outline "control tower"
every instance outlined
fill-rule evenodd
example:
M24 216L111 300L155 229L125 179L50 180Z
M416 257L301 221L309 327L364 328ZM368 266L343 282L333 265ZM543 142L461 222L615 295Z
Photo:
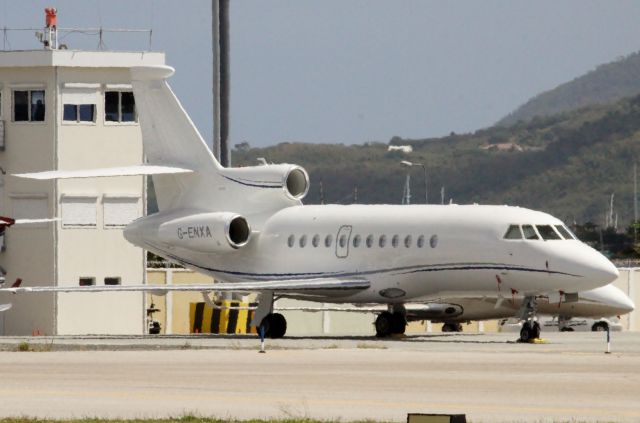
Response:
M15 178L12 174L50 170L72 170L135 165L143 162L142 140L130 78L129 67L165 64L165 54L145 51L131 52L73 50L59 44L56 17L54 11L47 11L47 25L39 37L41 49L0 52L0 215L15 218L60 218L52 222L12 226L1 238L0 262L8 285L17 278L23 278L23 286L50 285L100 285L145 283L145 259L143 250L129 244L121 234L125 225L145 213L146 193L143 176L50 181L37 181ZM45 294L37 293L0 298L0 302L13 302L12 310L0 313L0 335L141 334L146 330L144 299L142 293L66 294Z

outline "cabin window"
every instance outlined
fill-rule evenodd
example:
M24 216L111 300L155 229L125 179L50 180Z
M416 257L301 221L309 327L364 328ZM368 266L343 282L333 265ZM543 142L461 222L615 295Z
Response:
M135 104L133 92L129 91L105 91L105 121L110 122L136 122L136 117Z
M287 245L291 248L294 246L295 242L295 237L293 234L289 236L287 241Z
M384 248L386 244L387 239L386 235L381 235L379 239L379 246L380 248Z
M299 242L300 247L303 248L306 246L307 241L307 237L308 236L304 235L300 237Z
M312 239L312 244L314 248L318 247L320 240L320 236L317 234L315 234Z
M395 249L399 244L399 236L397 234L392 237L392 245Z
M13 117L15 122L25 121L29 122L44 121L45 115L45 90L15 90L13 93Z
M430 244L431 248L436 248L436 247L438 243L438 235L433 235L430 239Z
M404 240L404 244L406 248L410 248L412 243L412 237L411 235L407 235Z
M522 227L522 231L525 239L530 240L539 240L539 238L533 226L531 225L523 225Z
M325 241L324 243L327 248L331 247L333 239L331 234L330 236L330 234L325 237Z
M518 239L522 239L522 233L520 229L519 225L510 225L504 236L504 239L509 239L513 240Z
M562 225L557 225L555 226L556 230L566 239L569 240L574 239L574 238L569 230Z
M417 247L419 248L423 248L425 242L425 238L424 235L420 235L417 240Z
M367 236L366 240L366 244L367 248L371 248L373 246L374 240L374 236L370 234L370 235Z
M562 239L560 236L554 229L551 225L537 225L536 227L543 240L558 240Z
M339 241L339 245L342 249L343 248L346 246L347 242L347 236L344 234L340 236Z
M357 248L360 246L361 242L361 236L359 235L355 235L355 237L353 239L353 245L356 249Z

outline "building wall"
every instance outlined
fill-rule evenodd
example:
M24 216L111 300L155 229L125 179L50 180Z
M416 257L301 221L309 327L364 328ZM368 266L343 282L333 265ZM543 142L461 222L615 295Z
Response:
M150 64L164 64L164 53L141 53L58 51L31 51L0 52L0 117L5 123L6 151L0 151L0 164L7 174L59 169L70 170L132 165L143 163L143 154L139 123L104 123L104 94L106 84L118 84L122 90L130 90L129 67ZM15 217L61 217L60 201L67 196L95 196L96 223L94 227L69 227L60 222L26 226L14 226L5 233L7 250L0 254L0 263L7 271L7 282L21 276L24 286L43 285L77 285L80 277L94 277L97 284L103 284L106 277L119 277L122 284L143 284L146 276L144 250L131 246L122 235L122 227L104 227L105 198L124 197L137 199L137 217L144 214L145 195L143 177L130 177L50 181L30 181L5 175L0 177L0 214ZM144 296L140 293L109 293L104 294L27 294L12 296L13 308L4 314L0 330L7 334L139 334L144 332ZM97 86L95 123L69 123L63 121L62 93L66 90L65 83ZM17 83L25 87L32 85L45 88L45 122L12 122L12 89ZM20 216L15 206L26 196L45 198L47 211L41 216Z
M13 177L10 174L54 168L54 124L55 96L51 94L55 85L54 69L48 68L16 67L6 68L0 67L0 89L2 93L1 118L4 122L5 148L0 154L0 165L6 174L0 176L0 214L4 216L21 217L52 217L55 211L55 191L53 182L32 181ZM0 264L7 272L7 284L20 277L27 285L52 285L55 281L55 257L54 253L55 223L47 224L16 226L6 231L5 240L6 250L0 254ZM8 300L15 306L4 314L4 331L6 335L39 333L50 334L55 333L54 300L53 294L13 295ZM45 122L12 122L12 90L17 89L24 90L30 88L45 89ZM20 210L18 204L28 198L39 198L46 203L46 216L29 215L30 211Z
M629 296L636 306L636 310L626 315L621 317L621 323L625 330L636 331L640 330L640 313L637 308L640 306L640 268L621 268L619 277L613 284Z
M80 277L94 277L97 285L102 285L106 277L118 277L123 285L143 285L145 275L143 250L130 244L123 238L123 227L105 227L104 204L105 197L125 197L137 199L138 209L137 217L142 216L144 200L143 176L106 178L58 180L58 205L65 196L95 197L97 217L95 227L69 227L58 223L58 285L77 286ZM61 92L58 96L58 168L68 170L126 166L143 163L141 131L138 123L122 123L104 122L104 98L105 84L130 84L129 69L99 69L63 67L58 69L58 88L67 83L101 84L95 91L97 95L97 106L95 123L72 123L63 121ZM141 293L120 293L93 294L58 294L58 334L141 334L144 326L143 297Z

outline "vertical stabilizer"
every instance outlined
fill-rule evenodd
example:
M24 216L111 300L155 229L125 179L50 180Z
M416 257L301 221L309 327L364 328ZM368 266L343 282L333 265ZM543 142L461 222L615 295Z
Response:
M193 170L194 174L182 175L153 175L153 181L160 210L177 207L198 207L200 199L210 197L210 187L219 177L220 166L193 123L165 80L174 73L173 68L166 66L153 66L151 67L135 67L131 69L132 82L142 134L145 155L148 163L154 165L170 165Z

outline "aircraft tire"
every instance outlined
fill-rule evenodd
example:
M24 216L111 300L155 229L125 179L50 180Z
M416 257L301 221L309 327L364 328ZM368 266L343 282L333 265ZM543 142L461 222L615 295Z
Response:
M287 329L287 325L285 317L279 313L273 313L268 316L270 321L269 320L270 325L269 338L280 338L284 337Z
M444 323L441 330L443 332L461 332L463 331L462 326L461 324L457 323Z
M406 330L406 327L407 323L405 317L400 313L393 313L392 316L392 326L391 330L392 334L404 334Z
M532 322L534 323L528 322L524 322L522 328L520 332L520 342L529 342L530 340L539 338L540 334L540 326L538 322Z
M541 330L540 324L538 322L534 322L533 325L533 338L536 339L540 338Z
M379 314L375 321L376 337L387 337L391 335L394 327L393 320L394 322L394 316L389 312L386 311Z
M603 322L596 322L592 327L592 331L603 332L603 331L607 331L608 327L607 323Z
M258 335L262 327L264 330L264 337L274 339L283 337L286 332L287 327L286 320L282 314L278 313L271 313L266 316L262 321L258 329Z

